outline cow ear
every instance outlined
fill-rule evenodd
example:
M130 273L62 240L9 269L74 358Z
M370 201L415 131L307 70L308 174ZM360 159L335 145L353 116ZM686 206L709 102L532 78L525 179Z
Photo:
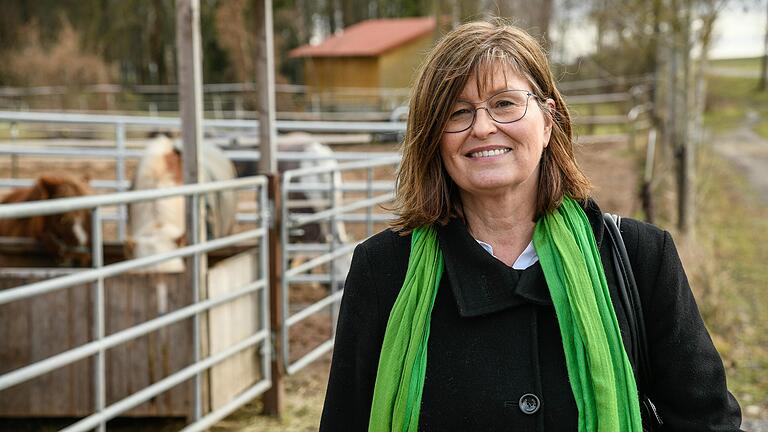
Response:
M55 178L45 175L38 178L37 182L34 187L31 198L38 200L42 200L47 199L55 195L56 189L59 183Z

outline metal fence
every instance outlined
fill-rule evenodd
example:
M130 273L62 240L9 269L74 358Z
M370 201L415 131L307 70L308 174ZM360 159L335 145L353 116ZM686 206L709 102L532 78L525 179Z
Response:
M179 106L178 85L137 85L97 84L84 86L75 92L66 86L12 87L0 87L0 109L9 110L41 109L58 111L68 109L150 113L154 115L177 112ZM281 119L310 120L346 120L350 121L373 120L386 120L393 109L406 104L410 92L409 88L374 88L352 87L314 88L310 86L290 84L275 84L277 117ZM249 107L256 95L256 84L252 82L236 83L209 83L203 85L203 108L207 116L218 119L227 118L255 118L257 113ZM559 89L568 94L592 94L624 90L632 86L649 81L649 76L632 76L560 82Z
M109 215L105 210L109 207L123 208L130 203L145 199L159 199L186 191L196 197L212 190L209 184L165 191L139 191L70 199L52 206L48 203L2 206L0 218L73 210L77 208L93 208L94 269L6 290L0 292L0 305L85 283L93 283L96 303L93 314L100 319L94 341L0 376L0 391L90 356L96 356L95 380L98 384L97 394L100 400L96 412L64 430L84 430L103 426L105 422L188 379L195 378L195 421L188 430L201 430L271 387L271 371L265 370L263 380L224 407L203 417L200 405L199 378L201 373L229 356L256 344L262 344L263 365L269 365L266 357L272 349L265 337L271 330L263 324L260 331L225 351L204 359L196 358L195 363L107 407L104 402L104 354L111 348L181 320L193 318L195 322L195 352L199 353L199 316L214 307L255 292L262 293L261 305L267 305L266 274L257 281L222 298L198 299L189 306L110 335L103 335L103 279L119 273L178 257L202 253L248 239L261 238L260 268L267 269L268 254L265 249L266 218L261 214L238 213L239 221L260 222L261 228L232 236L182 248L176 252L103 266L100 251L102 239L101 226L104 221L118 221L122 226L125 222L125 210ZM348 268L337 262L350 255L356 243L291 243L290 231L312 224L328 223L329 239L336 238L338 224L365 225L365 236L371 235L375 223L386 221L389 215L374 213L373 207L392 198L393 181L375 179L373 169L389 166L393 171L400 158L394 153L336 152L330 165L288 171L283 174L283 209L272 209L281 212L286 222L281 233L286 251L282 265L284 294L282 332L277 336L283 340L281 358L288 373L295 373L331 349L334 341L330 339L298 360L290 362L289 330L308 317L324 309L329 310L330 328L335 329L335 314L341 296L340 285ZM116 162L116 180L94 180L92 186L120 191L128 187L125 165L127 159L140 157L143 153L126 146L126 128L130 126L147 127L151 126L178 127L176 119L129 118L109 116L62 116L57 113L0 113L0 121L104 125L115 128L115 148L80 148L64 146L32 147L13 145L0 146L0 154L10 156L105 158ZM289 289L294 283L323 283L332 290L327 297L290 315ZM324 131L392 131L402 127L402 123L351 125L314 122L309 129ZM209 124L211 128L229 128L238 134L254 131L254 122L222 121ZM282 160L328 162L329 156L282 152L277 157ZM239 149L226 151L233 160L258 160L258 150ZM32 179L4 178L0 186L24 186L32 183ZM311 260L296 268L288 268L296 254L312 255ZM293 208L320 205L320 211L314 214L299 214ZM353 171L366 172L353 180L339 181L341 174ZM260 177L257 183L263 201L265 197L265 180ZM307 273L324 265L330 267L324 275ZM288 197L296 192L315 198L300 200ZM356 202L344 199L345 195L365 196ZM267 311L262 307L261 323L269 323ZM265 201L254 206L262 213L267 207ZM121 228L120 240L124 238L125 228Z
M272 209L281 219L280 241L283 251L281 264L282 324L280 334L280 353L272 352L267 304L267 262L266 237L268 226L266 180L260 177L182 187L159 191L128 192L43 203L23 204L0 207L0 218L31 214L47 214L79 208L93 208L93 269L0 292L0 305L85 282L92 283L96 302L94 315L97 319L96 340L79 347L0 376L0 391L90 355L96 358L95 378L99 384L100 402L95 413L65 430L86 430L95 427L185 380L196 377L195 405L197 416L187 430L203 430L272 386L269 355L280 357L287 374L297 373L333 348L337 309L343 292L340 286L350 255L359 241L373 234L375 224L388 221L390 215L374 211L376 206L393 199L394 182L378 179L373 172L378 169L395 170L400 158L394 154L342 153L335 158L352 161L287 171L282 174L280 193L281 207ZM194 304L108 336L103 333L103 281L105 277L181 256L192 256L249 239L260 239L261 278L223 297L195 300ZM105 220L104 207L125 205L131 202L189 194L195 200L209 191L255 186L259 192L258 215L241 214L239 219L258 223L258 228L223 238L184 247L175 252L102 266L100 223ZM104 352L110 348L172 323L189 318L195 319L215 306L255 292L262 294L261 326L258 332L227 350L205 358L110 406L104 405ZM259 343L262 348L264 379L220 409L203 416L200 408L199 379L201 373L230 355ZM93 186L120 189L126 187L124 159L140 156L137 151L125 148L127 126L179 128L179 120L147 117L63 115L59 113L0 113L0 122L58 122L70 124L99 124L114 128L116 148L90 150L88 157L114 158L117 163L115 181L95 181ZM647 126L646 115L650 107L631 92L610 95L574 96L568 101L585 105L611 103L621 104L620 114L581 117L582 124L620 124L624 133L600 137L582 137L582 143L603 140L634 143L636 133ZM284 131L298 130L317 132L403 132L404 122L300 122L278 121L278 129ZM289 331L311 316L324 313L330 321L330 337L296 359ZM318 283L327 288L322 298L309 304L291 304L289 291L301 283ZM3 155L42 155L78 156L78 150L66 147L39 149L4 146L0 150ZM240 134L252 134L258 127L255 121L206 120L204 126L210 130L230 130ZM325 241L302 243L294 240L292 233L311 224L324 224ZM258 160L258 152L251 150L232 150L228 155L234 159ZM355 239L341 239L339 224L358 227ZM308 159L307 155L280 153L278 159ZM20 185L30 179L1 179L4 185ZM298 254L309 256L309 260L297 266L290 266ZM316 208L315 213L300 213L297 209L309 205ZM298 191L306 195L300 204L292 194ZM194 352L201 353L197 343ZM348 179L340 180L346 172ZM124 213L117 216L124 221Z
M374 223L389 221L391 214L373 214L374 207L391 201L394 196L394 184L390 182L375 182L373 169L388 167L394 171L399 164L400 156L391 156L373 161L349 162L330 167L322 166L286 171L282 176L281 194L282 210L281 243L283 247L282 272L282 359L287 374L294 374L333 348L337 307L343 292L340 288L349 268L349 256L359 242L349 239L345 242L339 242L346 236L341 236L339 230L346 230L346 223L364 223L365 231L360 237L367 238L373 234ZM292 351L289 337L291 328L311 316L329 309L331 337L298 359L292 360ZM291 192L307 192L308 188L302 186L301 181L309 177L317 187L314 191L322 192L326 208L309 214L293 211L287 204ZM292 313L289 291L294 284L307 282L324 283L328 288L328 294L323 298ZM341 172L364 171L366 179L363 198L352 201L344 199L341 187ZM291 232L309 224L327 224L327 241L319 243L300 243L292 240ZM313 254L312 259L291 268L291 258L297 254ZM308 274L313 270L327 265L327 272L320 274ZM366 213L351 213L364 209Z
M0 109L47 109L52 110L77 109L81 110L138 111L154 113L175 112L179 106L178 85L135 85L97 84L83 87L75 92L66 86L14 87L0 87ZM290 84L275 84L278 115L283 118L299 115L317 115L319 110L333 110L349 119L361 120L386 119L390 110L406 101L410 90L406 88L376 88L354 87L316 88L310 86ZM214 118L254 118L256 114L252 109L257 89L256 82L238 83L211 83L203 85L203 110ZM329 113L322 113L324 120Z
M8 155L12 160L10 178L0 178L0 187L30 186L33 179L19 179L15 174L18 158L24 156L98 158L113 159L115 163L115 180L93 180L92 187L100 189L113 189L120 192L128 190L130 182L126 177L126 159L141 158L143 150L127 148L127 133L129 128L147 131L157 128L165 130L178 130L181 124L179 118L164 118L140 116L126 116L40 112L0 112L0 122L9 122L12 130L20 124L52 124L107 127L114 130L114 146L102 148L94 147L59 146L39 148L14 145L0 145L0 155ZM405 129L404 122L342 122L320 121L277 121L277 129L282 132L359 133L386 133L395 134ZM222 138L210 138L206 140L221 146L234 143L239 146L245 143L254 144L253 136L258 133L258 122L251 120L216 120L206 119L203 124L204 131L211 135L226 135ZM331 158L338 160L350 160L369 159L379 156L390 157L393 153L336 152L333 156L321 156L295 152L281 152L277 154L278 161L321 160ZM245 148L224 150L228 157L234 161L255 162L260 159L260 151ZM117 214L104 215L106 220L118 221L118 239L125 240L125 206L117 206ZM242 214L238 219L243 220Z
M267 236L270 218L268 213L266 179L260 176L219 182L182 186L160 190L140 191L14 204L0 206L0 218L14 218L55 214L81 209L92 209L92 258L93 268L0 291L0 305L74 287L85 283L92 284L94 304L94 324L92 341L39 361L0 375L0 392L83 359L94 358L95 412L64 429L70 431L104 430L107 421L190 379L194 379L194 422L185 429L191 431L204 430L271 386L270 360L271 356L270 331L268 312ZM101 211L103 207L178 196L188 196L194 209L203 195L214 192L255 188L258 195L258 207L257 227L243 232L186 246L170 252L103 265L102 224ZM193 281L193 303L187 306L134 326L105 335L105 302L104 279L174 258L192 257L194 281L200 281L200 256L213 250L253 240L259 241L260 278L225 295L209 298L199 297L200 287ZM162 328L187 319L193 319L194 363L111 405L106 405L105 357L107 350ZM260 324L257 332L222 351L203 358L200 341L201 316L213 308L250 294L260 294ZM246 348L261 346L261 379L227 404L203 416L201 389L201 373ZM200 221L195 219L191 229L198 229Z

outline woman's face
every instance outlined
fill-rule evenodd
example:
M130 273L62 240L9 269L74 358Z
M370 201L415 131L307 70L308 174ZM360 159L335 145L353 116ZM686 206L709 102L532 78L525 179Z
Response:
M477 110L473 125L463 132L453 133L444 132L439 146L443 163L448 173L464 194L483 195L497 195L516 190L535 194L538 187L539 163L543 149L548 145L552 126L551 118L545 114L533 96L529 96L526 114L519 121L504 124L495 122L484 108ZM491 82L478 93L477 71L470 76L458 100L470 102L476 107L487 107L488 103L481 103L500 92L511 89L532 91L530 84L521 76L510 69L499 65L494 68ZM545 104L553 109L555 103L550 99Z

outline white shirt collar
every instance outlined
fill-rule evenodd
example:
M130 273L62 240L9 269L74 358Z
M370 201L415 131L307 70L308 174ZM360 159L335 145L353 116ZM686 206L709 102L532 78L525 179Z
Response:
M534 264L539 260L536 252L533 246L532 240L525 249L513 264L511 268L518 270L522 270L526 269ZM474 239L489 253L495 257L493 253L493 249L491 245L480 240Z

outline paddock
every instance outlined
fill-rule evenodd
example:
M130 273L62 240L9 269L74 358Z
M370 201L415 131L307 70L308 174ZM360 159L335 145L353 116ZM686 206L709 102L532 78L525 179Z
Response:
M101 193L81 198L0 207L0 217L13 217L88 207L93 215L93 268L84 270L53 268L36 243L12 238L0 240L0 319L4 340L15 341L0 348L0 418L69 417L74 423L64 430L86 430L115 417L171 417L194 418L195 409L203 415L191 428L204 428L272 386L269 360L275 345L280 347L286 373L294 373L332 349L334 321L344 279L333 269L350 256L357 242L384 226L389 217L379 206L392 200L393 174L399 160L390 145L374 145L367 136L347 130L330 137L364 151L337 151L334 167L301 168L283 173L278 210L267 205L267 179L262 176L151 191L126 191L141 150L141 137L151 125L109 126L126 135L109 143L99 139L99 128L88 122L76 124L79 134L90 125L89 140L17 140L0 144L0 171L14 175L0 179L4 188L30 184L35 174L64 167L68 172L91 172L91 186ZM126 261L124 253L126 205L133 202L185 194L193 200L213 190L238 190L237 228L232 235L181 248L171 254ZM282 331L276 344L270 325L267 252L270 225L281 220L277 238L284 250L280 262ZM209 132L211 142L222 144L231 160L246 162L256 160L259 154L247 145L255 140L248 132L248 128ZM349 227L352 240L349 244L327 243L292 243L293 234L310 224L323 223L331 233L339 220ZM208 263L204 268L192 267L192 278L182 273L140 273L140 267L178 256ZM318 159L314 155L283 153L277 159L300 161ZM320 210L313 214L295 212L309 204ZM311 202L295 199L295 192L311 194ZM49 127L58 116L37 120ZM363 137L360 143L349 144L349 137ZM101 397L104 409L94 409ZM329 180L338 173L341 183ZM190 284L200 280L197 290Z
M185 430L204 430L274 385L271 359L278 358L282 374L296 374L332 350L336 313L342 293L337 269L348 260L357 243L384 227L391 215L383 208L391 204L398 159L393 142L375 143L376 135L394 136L405 126L401 123L277 122L279 131L308 130L318 141L333 144L337 165L284 171L271 197L267 178L261 176L161 190L127 192L146 132L157 129L176 130L178 119L0 112L0 120L17 132L0 144L1 187L26 186L38 172L63 167L75 172L93 171L91 185L99 194L55 204L0 207L0 217L14 217L75 207L91 209L94 220L93 268L84 270L52 269L33 244L3 240L0 246L0 324L11 343L0 348L0 403L3 418L38 417L68 417L73 422L63 430L87 430L118 417L180 417L192 421ZM125 237L125 207L131 202L180 195L198 197L213 190L238 190L237 227L233 235L183 247L173 253L127 261L121 253ZM258 159L253 121L205 120L206 140L220 145L231 159L248 164ZM634 130L644 128L640 104L627 116L593 121L615 120L619 135L581 138L583 144L633 146ZM333 234L337 222L344 222L351 241L340 244L331 234L324 243L296 243L291 239L308 224L321 223ZM188 279L182 274L149 275L135 272L139 267L182 256L191 262ZM278 151L278 160L312 160L312 156ZM281 254L271 258L265 249L270 241L279 243ZM631 98L628 94L612 97L622 111ZM297 199L294 192L315 193L312 199ZM297 211L309 204L318 209L312 214ZM67 401L58 405L49 403L54 397ZM56 139L45 138L55 128ZM342 182L331 181L337 173Z

